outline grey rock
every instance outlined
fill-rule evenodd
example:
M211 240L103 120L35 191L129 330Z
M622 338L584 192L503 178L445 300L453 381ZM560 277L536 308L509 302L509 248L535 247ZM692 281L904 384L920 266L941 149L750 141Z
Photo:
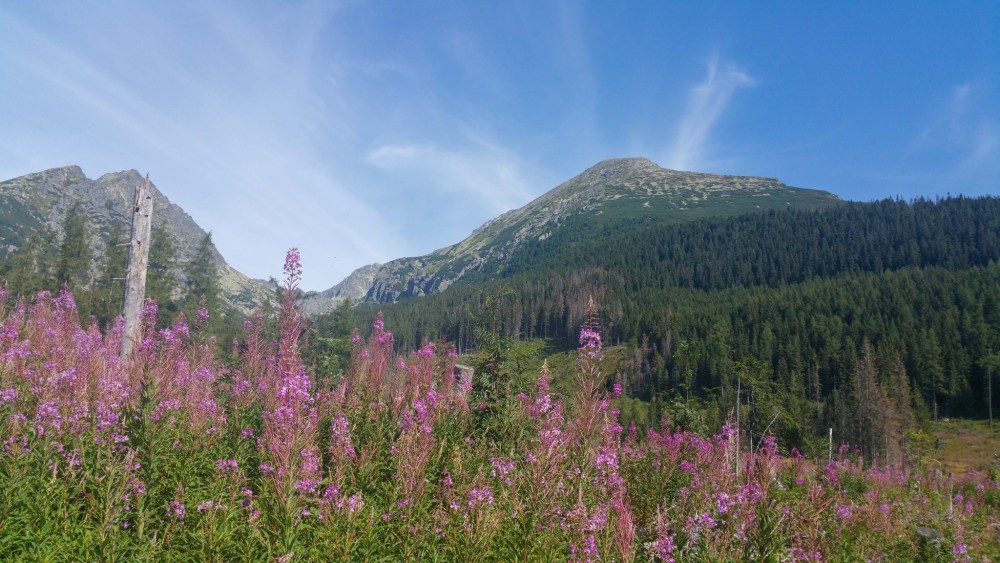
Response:
M105 236L115 222L121 224L125 232L129 231L130 207L135 188L145 180L136 169L106 174L95 180L88 179L79 166L67 166L27 175L0 183L0 201L7 205L18 205L24 211L21 222L34 224L58 232L69 208L78 200L91 223L91 243L98 258L105 250ZM151 183L154 202L153 226L166 230L178 252L178 264L184 264L195 256L199 244L207 233L183 209L173 203ZM265 285L244 275L231 267L213 245L213 255L220 274L221 297L243 313L251 312L269 291ZM178 278L183 281L183 272L178 268Z

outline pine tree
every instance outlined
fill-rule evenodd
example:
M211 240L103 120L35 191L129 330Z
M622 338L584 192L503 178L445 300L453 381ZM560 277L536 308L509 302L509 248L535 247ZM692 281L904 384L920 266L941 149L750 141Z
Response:
M129 242L121 223L116 222L112 225L107 236L106 248L102 261L99 277L94 280L95 292L95 301L93 313L102 327L106 328L111 326L114 320L122 311L124 292L124 279L126 275L129 247Z
M214 254L214 245L212 241L211 233L207 233L200 242L194 257L184 268L186 280L185 311L190 315L201 306L205 306L211 313L218 313L219 275Z
M153 227L151 234L151 239L147 272L146 297L158 302L160 313L159 318L162 324L172 322L173 313L177 312L178 308L174 298L178 288L178 282L175 271L178 253L166 230L161 227Z
M873 460L879 453L884 458L889 456L888 444L898 441L899 431L899 420L893 404L889 400L879 382L879 376L875 354L867 338L863 340L861 355L856 365L850 384L850 398L855 440L866 459Z
M92 251L90 241L88 223L80 202L76 201L69 209L62 225L62 238L56 258L56 267L55 274L57 284L65 283L70 289L78 293L82 291L89 279L89 273L92 257Z
M931 415L934 421L938 419L942 397L946 395L944 362L942 357L943 353L936 331L930 328L920 330L920 344L916 351L916 365L922 380L921 385L924 391L930 400Z
M4 261L2 275L3 279L7 281L11 292L15 295L32 297L41 290L51 288L51 260L53 239L51 235L44 237L40 231L33 231L22 246Z
M900 461L903 451L903 442L908 431L913 430L916 426L916 419L914 403L914 394L911 388L911 382L906 372L905 366L900 354L895 352L884 385L891 404L890 412L885 413L892 427L887 450L887 462L895 462Z

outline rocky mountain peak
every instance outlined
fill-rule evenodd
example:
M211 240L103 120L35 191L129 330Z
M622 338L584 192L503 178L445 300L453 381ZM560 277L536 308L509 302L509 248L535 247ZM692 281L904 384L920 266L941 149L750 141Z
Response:
M701 217L731 215L763 209L779 209L791 206L813 207L835 203L840 199L826 192L790 187L775 179L749 176L730 176L679 171L663 168L646 158L615 158L599 162L520 208L507 212L477 228L465 240L423 256L398 259L377 267L358 270L345 282L312 297L314 310L331 309L339 298L349 297L356 300L388 302L442 291L470 272L500 273L513 255L528 245L541 243L567 223L581 221L599 223L653 217L668 221L686 221Z
M602 161L589 168L576 178L581 179L597 179L607 182L626 179L638 174L647 173L654 170L663 169L647 158L615 158Z
M119 223L128 232L131 203L135 188L146 179L135 169L105 174L96 180L88 179L79 166L72 165L39 172L0 182L0 219L0 226L7 227L0 235L0 244L7 244L2 235L7 232L23 235L23 229L15 229L10 226L18 223L26 228L41 228L58 232L70 207L78 200L91 223L92 244L98 256L104 251L105 242L103 237L114 223ZM171 202L151 181L150 186L154 201L153 226L164 229L178 253L179 262L183 264L193 258L201 241L207 233L184 210ZM223 298L247 313L260 301L266 289L228 265L213 244L213 255L218 266Z
M88 180L80 166L76 165L70 165L68 166L54 168L35 173L30 174L3 183L6 184L19 181L24 183L39 184L45 184L55 186L66 186Z

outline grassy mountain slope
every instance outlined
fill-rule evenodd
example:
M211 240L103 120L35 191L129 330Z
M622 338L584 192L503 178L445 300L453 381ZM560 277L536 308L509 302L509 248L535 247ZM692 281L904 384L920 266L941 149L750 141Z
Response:
M469 276L481 279L501 273L518 253L559 233L569 223L596 229L616 222L653 220L663 223L685 222L713 216L728 216L762 209L815 208L841 203L837 197L827 192L789 187L776 179L681 172L662 168L642 157L602 161L521 208L506 213L486 223L461 242L420 257L398 259L382 265L367 266L341 284L305 302L311 311L330 311L339 298L347 297L361 301L389 302L439 292ZM363 277L368 287L356 283Z
M524 338L547 338L572 347L589 295L600 304L607 343L629 342L635 352L625 373L633 394L650 399L679 392L681 384L694 385L697 395L731 387L737 364L748 357L761 359L768 379L810 401L816 417L831 415L846 400L862 345L867 340L877 349L883 363L891 364L897 354L927 413L985 417L988 358L1000 343L1000 198L904 202L846 203L814 210L770 211L678 223L665 218L610 222L601 227L567 221L557 234L515 252L500 275L467 278L466 282L426 298L360 307L357 312L362 327L381 309L403 348L413 348L444 333L464 350L477 346L470 316L481 309L483 297L508 288L513 296L505 301L498 324L503 333Z

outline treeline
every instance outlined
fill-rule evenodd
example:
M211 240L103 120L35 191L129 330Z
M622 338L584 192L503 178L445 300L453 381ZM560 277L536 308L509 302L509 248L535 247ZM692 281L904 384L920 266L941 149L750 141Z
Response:
M43 290L55 292L65 286L75 295L81 318L94 317L102 328L108 327L121 312L128 257L129 234L123 224L115 223L102 231L89 220L80 203L76 202L71 206L58 230L37 228L28 233L20 247L0 262L0 283L6 282L14 297L31 297ZM214 313L223 313L219 296L218 270L212 255L211 233L202 239L192 260L181 264L178 251L164 228L154 228L152 232L148 265L146 295L157 302L160 310L159 321L161 325L169 324L183 311L190 319L201 305ZM219 327L224 314L215 314L212 326ZM96 243L103 245L104 251L96 256L93 249Z
M601 305L606 343L628 343L631 351L622 368L627 392L655 405L680 398L731 404L740 379L755 379L774 388L786 427L802 439L834 426L842 435L857 434L872 425L857 414L860 397L882 397L870 385L860 394L858 369L868 344L886 401L901 394L898 381L908 381L906 409L898 418L946 416L985 417L989 410L988 377L1000 370L1000 211L1000 198L951 198L936 201L852 203L816 211L781 211L679 224L614 224L588 235L571 225L513 258L505 276L495 281L457 285L440 294L390 305L364 305L353 312L361 326L369 326L377 310L383 310L401 348L412 348L445 335L463 351L477 347L472 319L486 297L507 286L515 295L498 314L501 333L522 338L551 338L573 347L589 295ZM760 361L748 371L747 359Z
M624 220L602 225L581 217L567 222L546 239L527 241L496 274L506 277L543 271L570 273L580 271L582 265L598 266L606 270L628 274L627 283L632 289L678 287L717 290L733 287L776 286L853 272L879 272L907 267L941 266L953 270L986 263L1000 257L1000 197L969 198L959 197L940 200L886 200L870 203L849 202L812 211L794 209L698 220L679 224L662 219Z

